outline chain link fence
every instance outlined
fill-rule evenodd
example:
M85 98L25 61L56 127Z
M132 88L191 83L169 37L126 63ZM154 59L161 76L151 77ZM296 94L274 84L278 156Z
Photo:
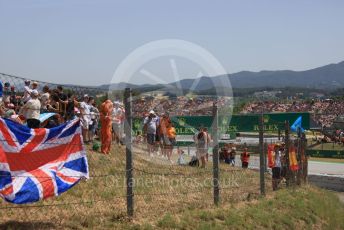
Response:
M11 75L3 73L0 73L0 81L4 86L7 82L9 86L8 85L9 91L13 86L15 91L18 95L22 95L24 91L24 89L25 83L24 85L25 80L29 80L31 83L36 82L38 83L38 90L42 92L43 86L47 86L51 89L56 89L59 85L61 86L67 91L73 92L76 96L81 97L85 94L91 95L95 97L95 96L104 94L106 93L108 89L107 88L103 89L98 87L90 87L67 84L56 84L42 81L34 80L33 79L16 76Z

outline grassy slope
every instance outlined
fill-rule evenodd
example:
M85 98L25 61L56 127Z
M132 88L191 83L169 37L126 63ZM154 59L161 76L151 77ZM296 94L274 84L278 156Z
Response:
M294 190L280 190L266 199L260 199L254 202L247 203L243 203L229 207L209 210L186 211L182 216L173 217L170 213L166 215L157 222L159 227L164 228L169 228L186 229L190 228L205 229L281 229L344 229L344 220L343 216L344 210L344 205L340 203L337 196L330 192L317 189L310 187L305 187Z
M267 185L268 199L259 199L259 174L254 171L231 168L226 165L221 165L221 177L228 185L221 191L222 205L218 208L214 208L210 184L212 176L211 163L206 169L161 165L162 161L152 162L146 155L135 155L135 177L139 183L135 187L135 218L129 221L126 217L124 174L125 163L124 148L117 148L108 156L96 153L89 152L90 173L92 177L87 181L82 181L75 187L59 197L36 203L40 205L54 205L50 206L0 210L0 229L59 228L66 228L81 229L86 228L101 229L108 228L115 229L131 228L135 229L176 228L185 229L200 228L207 229L212 228L275 227L273 226L284 228L293 226L302 228L313 227L331 227L335 229L344 226L343 220L339 218L344 209L339 203L337 198L331 193L308 187L294 191L282 190L276 193L271 193L269 176L267 176ZM19 207L0 201L0 208ZM186 181L191 177L193 181ZM171 173L176 175L165 175Z

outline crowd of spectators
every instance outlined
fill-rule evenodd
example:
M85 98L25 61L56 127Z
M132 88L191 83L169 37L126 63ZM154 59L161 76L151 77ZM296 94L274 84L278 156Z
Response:
M240 114L264 113L277 112L281 113L290 112L310 112L314 121L321 127L330 127L338 116L344 115L344 101L338 100L327 99L325 100L302 100L289 102L273 101L262 101L247 103L241 111ZM152 109L158 112L166 112L172 116L203 116L201 115L210 116L213 112L213 103L216 102L219 108L222 106L228 105L228 99L224 98L204 97L200 96L192 98L189 98L185 96L179 96L181 97L169 98L163 97L159 98L149 97L145 98L141 98L134 101L133 112L135 117L143 117L147 116L147 112Z
M36 127L51 127L72 119L77 116L81 117L83 123L83 127L87 128L92 122L93 118L89 115L98 111L94 99L85 94L83 98L79 99L70 91L66 92L61 85L54 88L50 88L46 85L41 87L38 82L32 82L26 79L23 86L18 92L15 86L7 82L3 84L0 81L0 116L21 122L26 122L29 120L29 126ZM166 113L172 116L211 116L213 113L213 104L216 103L219 108L227 107L231 103L229 98L223 97L196 96L190 97L185 96L171 97L162 96L160 97L142 97L138 98L133 101L133 117L147 117L148 111L153 110L158 113ZM302 100L282 102L280 101L260 101L247 103L240 112L241 114L278 112L282 113L287 112L310 112L314 121L320 126L325 128L331 126L338 116L344 115L344 101L338 100L327 99L325 100ZM29 119L34 119L38 120L41 113L54 113L57 115L46 124L39 124L35 121Z
M216 98L213 97L199 96L191 98L184 96L178 96L180 97L169 98L165 97L157 98L150 97L142 98L134 100L133 105L133 113L135 117L143 117L147 116L148 111L152 110L152 109L158 113L167 113L171 116L209 116L213 114L213 104L216 103L219 108L229 104L229 99L224 97Z
M93 97L86 95L80 100L70 90L67 94L62 86L58 86L55 88L49 88L49 86L39 86L38 82L32 82L29 80L25 80L24 85L18 92L15 87L8 82L2 84L0 81L0 116L17 122L22 124L26 123L29 128L38 128L42 127L47 128L52 128L80 116L80 118L83 130L84 141L89 141L93 140L99 120L99 113ZM42 114L47 114L51 114L48 119L42 119Z
M330 127L338 116L344 115L344 101L338 100L327 99L325 100L298 101L288 102L276 102L272 101L256 102L249 103L242 109L241 113L244 114L253 113L284 112L309 112L312 114L314 121L316 121L318 125L320 125L323 127Z

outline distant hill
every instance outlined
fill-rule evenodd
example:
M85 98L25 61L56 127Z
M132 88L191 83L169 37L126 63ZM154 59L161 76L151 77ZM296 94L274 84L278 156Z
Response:
M232 74L211 77L205 76L201 77L197 85L194 89L194 91L202 91L209 90L213 88L224 87L223 80L229 79L233 88L261 88L265 87L278 88L292 87L301 88L308 88L317 89L334 90L340 88L344 88L344 61L336 64L331 64L317 68L304 71L293 71L289 70L271 71L264 71L256 72L244 71ZM149 89L154 90L160 89L168 91L172 91L180 87L184 90L189 90L196 79L184 79L179 81L164 85L140 85L121 83L111 85L111 89L115 89L120 90L129 87L145 91ZM99 87L104 89L109 88L109 85L103 85Z

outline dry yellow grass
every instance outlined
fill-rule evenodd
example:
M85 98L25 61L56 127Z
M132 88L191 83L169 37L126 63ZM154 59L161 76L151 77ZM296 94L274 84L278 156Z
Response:
M212 183L212 164L209 162L206 169L164 164L162 160L152 161L150 157L142 153L134 155L135 198L135 217L130 221L126 215L125 158L125 148L117 145L109 155L104 155L90 151L88 153L89 166L91 178L81 182L73 188L60 196L33 204L21 206L0 202L0 227L29 229L30 228L69 228L76 229L91 228L96 229L128 227L145 223L155 225L156 221L168 213L180 214L187 210L201 210L213 207ZM243 201L253 200L259 197L259 174L255 171L233 168L226 165L221 165L221 206L226 206ZM267 179L267 189L271 184Z

